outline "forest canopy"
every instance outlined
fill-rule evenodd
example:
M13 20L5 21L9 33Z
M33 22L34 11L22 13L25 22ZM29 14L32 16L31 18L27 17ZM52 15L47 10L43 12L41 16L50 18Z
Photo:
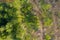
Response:
M0 0L0 40L60 40L59 38L60 36L59 37L60 34L60 30L59 32L60 28L60 20L59 22L60 18L60 14L59 9L60 11L59 7L60 8L59 4L60 4L57 0L53 1L55 0Z

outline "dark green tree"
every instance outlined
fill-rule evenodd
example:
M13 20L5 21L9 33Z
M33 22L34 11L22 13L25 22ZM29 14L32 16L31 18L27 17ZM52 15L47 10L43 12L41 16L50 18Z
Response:
M27 1L29 0L15 0L15 1L11 3L5 2L7 3L1 3L0 1L0 40L36 40L36 39L35 35L34 38L32 32L33 34L33 30L35 33L38 29L39 25L38 22L39 24L38 20L39 21L37 16L34 15L32 11L32 5ZM18 4L17 5L17 3L18 3Z

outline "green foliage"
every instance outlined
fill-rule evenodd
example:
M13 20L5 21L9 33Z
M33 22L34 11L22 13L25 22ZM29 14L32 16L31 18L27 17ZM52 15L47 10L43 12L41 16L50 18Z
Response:
M37 40L37 39L34 34L34 36L33 37L34 32L33 34L33 30L35 33L39 28L39 23L40 19L39 21L38 16L34 15L33 11L32 13L32 8L33 8L31 4L30 5L29 0L15 0L14 2L10 3L0 3L0 40ZM48 15L51 15L49 11L48 11L51 6L50 4L47 4L43 1L45 0L41 0L40 5L41 3L42 14L44 18L43 17L44 22L44 26L50 26L50 25L52 22L51 16ZM50 40L51 37L48 35L46 35L45 38L46 40Z
M44 26L47 27L51 25L52 21L52 13L48 10L50 9L52 5L47 3L43 0L40 0L40 4L42 11L43 18L44 24Z
M43 10L49 10L47 9L51 8L51 4L43 4L42 7Z
M16 13L15 15L17 9L10 5L13 5L9 3L2 3L1 2L0 7L2 7L0 10L0 16L1 14L0 21L0 29L1 33L0 31L0 36L2 39L2 40L7 38L7 36L9 36L11 34L12 30L10 27L10 25L12 25L11 21L12 23L13 19L14 21L16 17Z
M24 15L24 20L25 22L28 26L29 27L33 29L38 30L38 26L37 28L38 24L37 26L38 21L37 17L31 12L32 8L32 5L29 3L24 2L24 4L23 4L21 9L22 13L23 17ZM28 29L29 29L29 28L28 27Z
M34 15L31 11L32 11L32 7L30 3L29 4L28 0L15 0L14 2L10 3L0 3L0 40L33 40L34 38L33 36L32 38L32 33L30 33L34 31L32 30L37 31L38 29L38 21L37 16ZM17 5L17 3L18 3L18 4Z
M47 34L45 36L45 40L50 40L51 38L51 36Z

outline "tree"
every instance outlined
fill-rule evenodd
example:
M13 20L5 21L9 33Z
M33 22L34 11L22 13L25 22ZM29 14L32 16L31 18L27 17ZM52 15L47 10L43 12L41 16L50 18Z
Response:
M37 31L39 26L38 26L38 19L37 16L36 16L31 12L32 11L32 7L31 4L28 2L28 0L16 0L14 2L11 2L11 3L7 2L5 3L3 2L3 3L0 3L0 38L1 40L36 40L36 37L33 37L33 34L35 34L33 33L33 30L34 32ZM17 4L18 3L18 4ZM31 32L32 32L32 33ZM33 34L32 33L33 33Z

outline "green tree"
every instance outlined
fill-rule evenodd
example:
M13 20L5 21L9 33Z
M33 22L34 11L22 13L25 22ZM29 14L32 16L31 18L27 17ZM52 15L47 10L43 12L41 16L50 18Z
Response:
M31 32L32 32L34 31L32 30L37 31L39 26L38 25L38 20L37 16L34 15L31 11L32 11L32 7L30 3L29 4L28 0L15 0L14 2L10 3L6 2L8 3L0 3L0 40L34 40L35 39L36 40L36 37L33 37ZM18 4L17 5L17 3L18 3Z

